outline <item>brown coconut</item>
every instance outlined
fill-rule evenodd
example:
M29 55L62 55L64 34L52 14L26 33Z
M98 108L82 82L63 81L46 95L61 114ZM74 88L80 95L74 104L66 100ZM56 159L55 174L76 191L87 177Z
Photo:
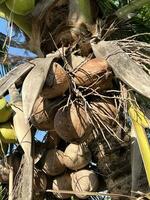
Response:
M53 181L52 185L52 189L57 191L58 190L65 190L70 191L72 190L71 183L71 179L70 174L63 174L63 175L56 177ZM57 198L62 199L66 199L71 197L72 195L73 194L58 193L53 193Z
M37 129L42 130L50 130L54 128L54 117L59 107L60 102L62 101L62 98L58 98L53 100L44 99L44 98L40 96L36 101L33 108L33 114L32 112L31 122Z
M36 193L45 192L47 187L47 179L46 175L43 171L36 169L34 169L34 177L33 184L33 188L35 192Z
M86 146L82 144L78 145L79 144L69 144L66 149L64 153L64 163L69 169L76 170L80 169L84 167L89 164L89 163L91 159L91 154L87 146Z
M80 143L84 141L88 136L90 134L93 127L91 123L88 118L88 114L85 110L84 107L79 104L75 103L74 103L64 108L63 107L59 109L55 116L54 121L54 127L59 136L66 141L71 142L76 142Z
M42 96L46 98L52 99L53 98L63 95L65 92L69 87L69 83L68 78L66 72L58 63L54 62L52 66L49 71L45 84L42 90L41 95Z
M81 170L77 172L71 174L72 182L72 187L73 191L80 192L93 192L97 191L97 190L99 187L99 183L97 175L92 171L88 170ZM89 196L81 194L76 194L76 196L82 199L85 199Z
M96 100L90 103L91 107L92 107L93 111L97 116L98 114L99 121L105 124L106 125L112 125L114 124L116 119L117 119L117 108L115 106L113 101L108 100L104 100L96 99Z
M106 60L105 59L101 59L95 58L88 61L80 67L77 70L75 74L74 80L77 85L80 86L88 86L92 85L93 90L94 89L97 89L97 91L102 92L100 91L106 90L112 88L112 73L111 69L108 64Z
M64 155L62 151L56 149L52 149L48 151L46 156L45 159L43 168L44 172L48 175L55 176L60 174L64 172L65 168L65 166L63 162L63 157Z

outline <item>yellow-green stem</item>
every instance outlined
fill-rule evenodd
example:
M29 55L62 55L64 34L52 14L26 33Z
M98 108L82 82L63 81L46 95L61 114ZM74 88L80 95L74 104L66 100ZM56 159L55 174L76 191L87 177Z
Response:
M1 6L0 4L0 17L6 19L6 20L10 20L14 22L29 38L31 38L32 30L32 28L31 23L28 22L24 16L17 15L12 13L11 12L5 5L6 4L2 4Z
M91 9L91 5L90 0L78 0L80 13L83 17L86 23L91 24L93 21L92 13Z

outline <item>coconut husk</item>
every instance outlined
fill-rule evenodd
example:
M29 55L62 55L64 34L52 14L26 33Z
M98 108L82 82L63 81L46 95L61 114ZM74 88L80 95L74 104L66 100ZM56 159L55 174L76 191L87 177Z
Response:
M43 171L48 175L55 176L60 174L64 172L65 168L65 166L63 162L63 157L64 155L62 151L55 149L50 149L52 150L48 150L44 161Z
M3 183L8 183L9 181L9 169L8 165L5 165L4 162L1 162L0 165L0 182Z
M44 175L44 172L40 170L36 169L34 169L34 176L33 185L34 193L38 193L45 192L47 187L47 178L45 173Z
M80 143L84 141L91 132L93 127L89 120L88 115L83 106L77 103L74 103L70 105L65 107L60 108L56 114L54 120L54 127L59 136L66 141L71 142L76 142Z
M64 163L69 169L76 170L81 169L87 165L88 165L91 159L91 154L88 148L88 147L83 144L77 145L79 144L69 144L65 150L64 155Z
M45 98L49 98L50 99L60 96L62 96L69 87L69 81L66 73L64 69L58 63L54 62L48 73L48 75L44 86L42 90L41 95L42 96Z
M97 176L93 171L87 170L80 170L80 171L72 173L71 175L72 181L71 179L72 185L72 187L73 191L80 192L86 192L86 191L88 192L97 191L99 187L99 183L100 184ZM86 195L76 194L76 196L82 199L86 199L88 196Z
M112 73L111 69L108 64L106 60L94 58L88 61L82 65L76 70L74 79L75 83L79 86L88 86L92 88L97 90L99 92L109 89L111 89L113 85L112 84Z
M41 130L50 130L54 128L54 117L58 109L61 104L62 100L63 102L62 98L58 98L53 100L44 99L44 98L40 96L36 101L34 106L32 115L31 119L31 123L38 129Z
M64 174L62 175L57 177L53 180L52 189L57 191L58 190L68 190L68 191L72 190L71 183L71 179L70 174ZM72 195L73 194L58 193L53 193L57 198L62 199L67 199L71 197Z

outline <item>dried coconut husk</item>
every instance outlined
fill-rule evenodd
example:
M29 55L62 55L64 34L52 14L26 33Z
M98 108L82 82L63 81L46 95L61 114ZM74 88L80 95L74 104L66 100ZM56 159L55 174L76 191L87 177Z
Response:
M68 106L60 108L57 112L54 119L54 127L57 133L60 137L66 141L71 142L75 142L80 143L84 141L88 136L90 134L93 127L89 120L88 115L89 114L85 111L84 106L81 105L76 102Z
M42 96L45 98L49 98L50 99L55 98L59 96L62 96L69 87L69 81L66 73L64 69L58 63L54 62L48 73L48 75L44 86L42 90L41 95Z
M73 191L80 192L96 192L98 190L99 186L99 181L97 176L93 171L87 170L80 170L80 171L72 173L71 175L72 181L72 187ZM76 196L82 199L86 199L88 197L87 195L77 194L76 195Z
M47 179L46 175L43 171L36 169L34 169L34 177L33 184L34 192L36 193L45 192L47 187Z
M46 144L45 143L37 142L35 144L35 148L34 152L35 150L34 155L34 164L36 164L40 162L43 157L45 152L46 152Z
M9 169L8 165L4 165L6 164L2 161L1 160L0 167L0 182L3 183L8 183L9 181Z
M108 64L106 60L94 58L88 61L76 69L74 80L75 82L78 86L88 86L92 88L98 90L96 91L100 92L104 90L111 89L112 87L112 73L111 69Z
M70 174L64 174L62 175L57 177L53 180L52 189L57 191L58 190L66 190L70 191L72 190L71 183L71 179ZM58 193L53 193L57 198L62 199L66 199L71 197L72 195L73 194Z
M104 123L106 125L111 125L111 126L116 123L114 122L117 120L117 116L118 112L116 107L113 101L109 100L102 100L99 98L95 99L94 101L90 102L91 107L93 111L97 116L98 114L99 121L102 123L100 124Z
M33 109L31 120L31 122L37 129L42 130L50 130L54 128L54 117L58 109L61 104L62 100L63 102L62 98L53 99L53 100L44 99L43 97L39 96L39 97L36 101L34 106Z
M88 147L83 144L77 145L79 144L69 144L66 149L64 153L64 163L69 169L76 170L81 169L87 165L88 165L91 159L91 154L88 148Z
M52 149L48 151L46 155L44 163L43 170L47 175L55 176L60 174L64 172L65 168L65 166L63 162L63 157L64 155L62 151L56 149Z
M58 135L55 130L51 130L47 132L46 141L45 140L46 146L47 149L53 148L56 148L58 145L60 141L60 137Z

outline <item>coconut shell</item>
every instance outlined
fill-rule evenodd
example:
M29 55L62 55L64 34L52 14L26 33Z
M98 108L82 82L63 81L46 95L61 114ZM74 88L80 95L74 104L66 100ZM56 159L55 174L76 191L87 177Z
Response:
M41 93L41 96L45 97L43 98L47 98L51 99L60 96L62 96L69 87L69 83L67 75L64 69L57 63L55 61L49 71L45 84Z
M89 150L85 145L81 144L82 145L74 144L69 144L66 149L64 153L64 163L69 169L76 170L80 169L84 167L89 164L89 163L91 159L91 154Z
M71 183L71 179L70 174L64 174L62 175L57 177L53 180L52 189L55 190L66 190L70 191L72 190ZM72 195L73 194L58 193L53 193L57 198L62 199L66 199L71 197Z
M32 117L31 118L31 122L37 129L42 130L50 130L54 128L54 117L59 107L59 103L60 103L62 99L60 98L52 100L44 99L44 98L40 96L36 101L34 106L33 109Z
M75 74L74 80L77 85L80 86L88 86L92 85L92 88L97 90L99 92L112 88L112 73L111 69L108 64L106 60L102 59L95 58L93 59L88 61L79 68L77 70Z
M46 156L45 159L43 168L44 172L48 175L55 176L60 174L64 172L65 168L65 166L63 162L63 157L64 155L62 151L56 149L52 149L48 151Z
M7 104L7 102L3 96L1 99L0 97L0 123L3 123L8 121L12 115L12 110L11 106Z
M40 170L36 169L34 169L34 175L33 186L35 193L45 192L47 187L47 178L45 174L45 173Z
M90 134L93 127L88 118L88 114L85 110L84 107L76 103L72 104L67 107L63 108L63 107L59 109L55 116L54 121L54 127L57 133L60 137L66 141L71 142L75 142L80 143L84 141L88 136Z
M81 170L77 172L71 174L72 182L72 187L73 191L80 192L95 192L97 191L99 187L99 183L97 175L92 171L88 170ZM76 196L82 199L86 199L88 197L87 195L77 194L76 195Z

